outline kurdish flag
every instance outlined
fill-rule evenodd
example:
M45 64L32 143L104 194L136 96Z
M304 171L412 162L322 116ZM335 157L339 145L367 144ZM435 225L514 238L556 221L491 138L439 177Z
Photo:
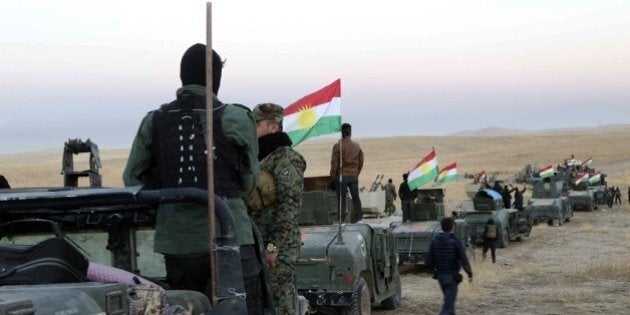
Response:
M553 166L551 165L549 165L545 167L540 169L539 171L540 177L544 179L544 178L551 177L554 173Z
M601 173L599 172L597 172L591 176L588 181L590 185L594 185L600 183L601 181Z
M341 131L341 114L340 107L341 101L340 94L340 79L321 89L300 99L287 107L284 111L283 128L293 142L292 146L296 146L301 142L309 138Z
M452 163L441 170L440 171L433 186L433 187L450 182L455 181L458 179L457 169L457 165L456 163Z
M429 154L420 161L411 171L408 176L408 185L410 190L414 190L423 185L434 180L434 179L438 174L438 167L436 155L433 149Z
M576 179L574 180L574 184L577 185L584 182L588 182L589 180L589 174L587 173L583 173L585 174L578 175Z
M592 157L590 157L582 163L582 166L585 167L591 168L592 161Z
M565 164L568 166L572 166L576 164L576 162L575 158L572 157L570 158L565 159Z

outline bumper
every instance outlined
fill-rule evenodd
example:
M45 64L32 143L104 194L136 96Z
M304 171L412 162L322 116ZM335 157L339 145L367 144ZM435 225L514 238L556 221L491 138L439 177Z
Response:
M399 259L399 263L403 263L407 262L409 263L418 264L419 263L424 264L425 258L427 254L428 253L410 253L412 254L406 253L399 253L398 256Z
M352 292L324 292L302 291L299 290L298 293L306 298L312 307L325 306L331 307L340 306L350 306L352 303Z

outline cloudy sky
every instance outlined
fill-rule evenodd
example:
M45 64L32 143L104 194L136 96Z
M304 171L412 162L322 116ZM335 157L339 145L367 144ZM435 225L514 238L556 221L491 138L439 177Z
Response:
M257 1L213 0L213 46L227 61L219 97L225 102L238 102L251 107L260 102L274 102L285 106L341 77L343 119L353 124L356 137L406 135L443 135L465 130L496 126L528 130L624 123L630 122L630 0L575 0L347 1L331 0L309 1ZM144 113L172 99L179 84L179 61L184 50L193 43L205 41L206 1L0 1L0 153L61 147L67 138L90 138L102 148L128 148Z

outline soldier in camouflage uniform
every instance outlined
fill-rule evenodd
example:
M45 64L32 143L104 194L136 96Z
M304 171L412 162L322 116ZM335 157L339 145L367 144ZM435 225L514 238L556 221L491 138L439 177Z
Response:
M296 278L294 266L299 256L301 245L300 233L297 221L302 204L303 184L303 175L306 168L305 158L290 147L292 143L287 134L282 131L283 108L277 104L266 103L257 105L254 110L257 124L257 131L259 143L259 157L261 169L261 176L252 195L259 195L253 198L250 196L248 204L252 218L260 230L267 249L266 257L269 268L271 287L278 314L295 314L297 306L297 290L295 284ZM252 202L252 198L258 200L258 202Z
M385 190L386 195L386 199L385 212L388 216L392 215L395 212L396 208L394 204L394 202L397 198L396 189L392 182L392 178L388 178L388 182L384 187L383 185L383 190Z

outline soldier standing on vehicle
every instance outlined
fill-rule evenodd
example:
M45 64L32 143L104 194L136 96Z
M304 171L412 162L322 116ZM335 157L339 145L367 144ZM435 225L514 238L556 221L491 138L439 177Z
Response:
M507 185L505 185L502 191L502 196L504 204L504 208L509 209L511 206L512 197L511 194L514 190L515 189L510 190Z
M443 232L438 234L431 242L425 263L432 268L434 275L439 284L444 296L443 306L440 315L455 314L455 304L459 283L463 281L463 276L459 272L462 267L467 274L470 282L473 282L473 273L462 242L452 233L454 225L454 220L450 217L446 217L441 220L441 227Z
M516 186L514 189L514 208L520 210L518 211L522 211L524 209L523 204L523 194L526 192L527 188L525 187L524 186L522 190L519 190Z
M352 200L355 213L355 222L362 220L362 204L359 196L358 179L362 169L364 161L364 157L363 152L359 144L352 140L352 131L350 123L344 123L341 127L342 139L335 144L332 149L330 175L334 179L337 195L338 206L341 203L341 221L345 221L346 213L346 198L349 189Z
M497 228L492 218L489 218L485 226L482 238L483 238L483 247L482 256L484 261L487 254L488 249L492 250L491 251L492 262L495 263L496 261L496 256L495 252L496 250L495 246L495 242L497 238Z
M408 182L408 173L404 173L402 176L404 181L400 184L398 192L401 202L402 213L403 219L402 217L402 222L406 222L411 221L412 214L414 202L417 196L417 190L412 191L409 189Z
M126 186L141 185L150 188L166 188L189 187L207 189L207 146L205 141L206 107L206 45L196 44L186 50L181 60L180 71L182 87L177 90L175 100L147 114L143 119L133 143L123 177ZM243 199L252 189L259 174L258 149L254 116L250 110L240 105L222 104L215 96L213 105L214 111L213 131L214 145L214 181L216 195L225 198L235 222L235 234L239 247L248 309L254 311L261 309L259 294L259 273L262 266L257 257L252 225ZM154 251L164 255L168 283L172 289L192 290L202 292L211 297L210 284L209 220L207 207L189 203L159 205L155 224ZM213 91L216 96L220 85L223 63L219 55L212 51Z
M303 185L304 179L303 175L306 168L306 162L302 155L291 148L292 142L282 128L283 110L281 106L270 103L258 104L254 109L257 125L257 129L261 175L255 189L252 194L261 194L255 198L260 198L260 208L248 202L252 217L260 231L266 246L266 258L269 268L271 287L278 314L295 314L297 307L297 296L295 266L300 253L301 243L300 233L298 225L298 218L302 204Z
M396 208L394 202L397 198L396 190L392 180L393 179L389 178L387 183L384 187L383 185L383 190L385 190L386 198L385 213L389 216L390 216L395 212Z

